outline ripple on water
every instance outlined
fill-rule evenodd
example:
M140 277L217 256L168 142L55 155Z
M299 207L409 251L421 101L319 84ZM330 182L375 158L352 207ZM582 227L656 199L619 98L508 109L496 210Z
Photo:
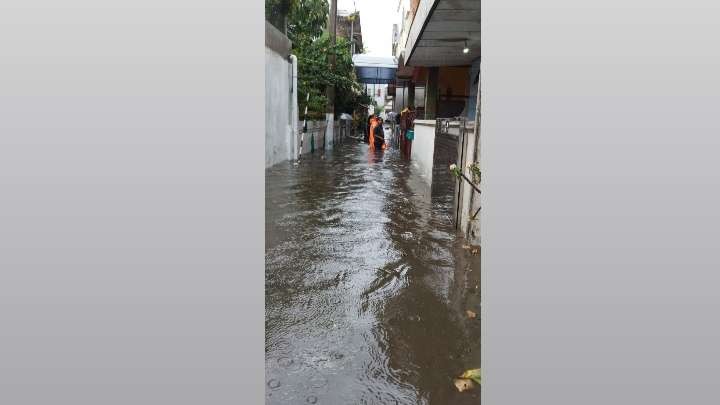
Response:
M326 160L310 156L297 167L274 168L266 172L266 247L266 357L268 404L296 403L426 405L428 391L446 385L452 390L451 380L428 383L418 377L422 372L417 357L446 348L423 346L422 334L428 332L420 322L408 321L408 317L417 316L418 297L432 294L435 285L442 286L452 279L453 258L447 254L454 230L447 212L453 199L431 197L431 192L422 188L414 170L393 151L389 150L380 157L368 159L367 146L352 144L329 152ZM378 272L384 268L396 271L389 282L378 282ZM420 314L442 319L443 305L440 299L430 308L435 314ZM437 403L453 404L441 397ZM388 314L388 305L394 305L394 311Z
M278 379L272 378L274 379L270 379L267 384L269 388L274 389L276 389L280 387L281 385L280 381Z

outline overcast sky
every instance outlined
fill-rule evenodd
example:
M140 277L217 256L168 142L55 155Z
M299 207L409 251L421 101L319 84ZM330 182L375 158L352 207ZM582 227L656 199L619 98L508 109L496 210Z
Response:
M363 44L368 54L380 56L392 56L392 27L397 11L397 0L337 0L338 10L347 10L349 11L358 10L360 14L361 27Z

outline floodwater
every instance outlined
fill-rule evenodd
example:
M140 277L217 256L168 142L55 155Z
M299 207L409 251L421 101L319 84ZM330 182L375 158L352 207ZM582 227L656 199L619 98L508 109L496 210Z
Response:
M350 140L321 156L322 150L303 158L300 164L285 163L266 170L266 404L440 404L480 404L480 389L458 393L452 380L467 369L480 367L480 320L479 257L464 246L452 223L453 183L445 161L438 163L431 188L425 185L418 171L393 148L380 152L369 152L367 145ZM466 309L479 314L475 320L467 315Z

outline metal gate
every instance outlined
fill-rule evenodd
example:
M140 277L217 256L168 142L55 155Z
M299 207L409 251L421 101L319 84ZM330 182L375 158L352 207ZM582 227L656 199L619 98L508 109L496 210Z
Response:
M447 172L449 164L453 163L457 164L459 168L466 168L473 158L472 154L468 152L468 141L473 133L473 129L468 127L468 120L464 117L454 117L456 118L437 119L435 131L436 140L451 137L456 139L457 143L456 155L453 160L446 165L443 169ZM464 202L463 189L462 185L463 179L455 179L452 216L456 229L459 229L461 222L461 208Z

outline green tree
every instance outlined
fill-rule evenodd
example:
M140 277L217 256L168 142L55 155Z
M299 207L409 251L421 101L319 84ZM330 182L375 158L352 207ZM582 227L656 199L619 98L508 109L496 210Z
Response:
M291 4L288 15L288 27L287 34L294 46L305 47L318 38L326 29L329 16L329 5L327 0L290 0Z
M337 38L335 47L330 47L330 39L326 29L329 12L328 0L267 0L266 5L266 16L276 16L286 12L286 32L293 45L293 53L298 57L298 99L301 111L305 108L307 94L309 94L308 115L310 119L320 119L324 117L327 100L325 92L326 85L334 85L336 90L335 108L336 114L354 112L362 103L367 104L370 98L364 94L362 85L357 81L352 60L349 41L344 38ZM329 70L329 57L331 53L335 55L336 62L334 73ZM286 3L288 8L284 9Z
M283 33L287 33L287 18L295 0L266 0L265 9L266 14L264 18Z

